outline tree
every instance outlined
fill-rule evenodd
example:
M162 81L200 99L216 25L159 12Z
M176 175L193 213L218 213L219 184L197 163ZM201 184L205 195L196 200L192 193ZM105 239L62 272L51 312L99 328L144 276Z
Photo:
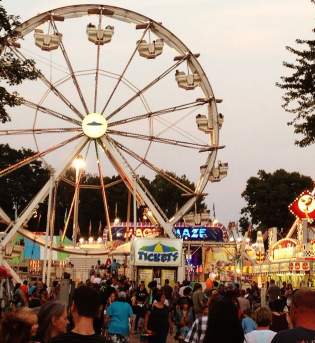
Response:
M296 43L301 46L305 46L301 50L286 46L287 50L291 52L296 58L295 63L284 62L283 65L291 70L291 75L281 77L282 83L276 83L276 85L285 90L282 107L288 112L292 113L295 117L287 125L294 125L294 132L303 136L301 140L296 140L295 144L301 147L304 147L313 144L315 141L315 60L315 40L307 40L297 39Z
M32 161L31 163L18 169L7 175L0 177L0 205L11 218L14 218L15 212L15 208L18 214L21 212L47 181L49 177L49 170L45 167L43 165L41 161ZM0 170L1 170L22 160L34 154L32 150L23 148L19 150L13 149L7 144L0 144ZM36 225L34 222L35 227L39 225L39 220L46 221L44 207L41 205L36 216Z
M16 28L20 24L18 16L8 15L5 9L0 4L0 76L0 80L11 86L20 84L27 79L32 80L37 79L38 73L34 68L34 60L28 59L22 61L15 57L8 47L14 42L18 35ZM0 119L2 123L4 123L10 120L6 107L12 107L20 105L22 100L16 92L11 92L4 87L0 85Z
M290 227L294 219L293 215L288 211L288 206L304 189L313 189L313 182L311 178L300 174L296 172L289 173L282 169L278 169L273 173L268 173L263 170L258 170L258 177L252 177L248 179L245 190L242 195L248 205L240 211L243 216L240 220L240 224L243 226L247 223L251 223L259 229L263 231L271 227L275 227L286 230Z
M161 176L157 174L150 184L148 188L154 198L165 213L170 218L175 212L177 207L179 208L187 201L187 197L183 197L183 191L178 188L178 187L167 181ZM195 189L194 183L190 182L184 174L180 177L171 172L167 172L168 174L177 179L182 183L192 189ZM206 208L206 206L202 200L197 200L197 210L200 211Z

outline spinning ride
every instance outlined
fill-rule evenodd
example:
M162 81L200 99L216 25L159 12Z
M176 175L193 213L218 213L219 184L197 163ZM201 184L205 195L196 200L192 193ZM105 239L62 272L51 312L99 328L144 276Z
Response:
M107 188L113 186L104 184L103 176L118 173L137 204L145 206L151 211L153 217L169 237L174 237L173 226L204 194L204 189L208 182L220 181L227 173L227 162L215 164L219 142L219 131L223 123L223 116L217 110L217 103L222 101L215 98L207 77L197 59L199 55L191 52L186 45L160 23L138 13L121 8L104 5L76 5L53 9L29 19L18 28L18 39L9 42L4 51L10 51L22 61L29 57L35 60L38 73L38 81L26 81L15 89L21 100L21 106L10 109L11 122L2 125L0 132L1 143L32 148L37 151L34 155L0 171L0 177L5 177L14 170L41 158L51 170L51 178L28 205L8 227L0 242L3 248L19 229L24 235L33 236L22 227L30 218L34 210L49 196L48 207L48 232L54 231L54 203L56 196L56 183L62 179L66 181L65 172L79 155L83 156L92 173L97 171L100 181L99 187L91 184L91 188L98 188L102 194L106 224L110 229L111 221L108 209ZM179 188L187 200L175 213L165 213L140 179L141 174L150 177L159 175ZM190 188L166 171L184 174L195 181L195 189ZM78 199L80 188L88 186L81 182L82 172L76 176L74 198ZM72 236L75 243L78 237L78 227L74 223ZM103 252L105 248L96 252L82 251L82 254L94 254ZM70 248L66 251L80 253L79 247Z

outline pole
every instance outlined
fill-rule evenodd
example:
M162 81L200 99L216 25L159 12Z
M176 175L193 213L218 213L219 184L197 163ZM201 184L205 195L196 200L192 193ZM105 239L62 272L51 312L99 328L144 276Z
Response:
M49 225L51 214L52 193L53 189L53 178L51 175L51 180L48 198L48 205L47 216L46 225L45 238L44 257L42 275L42 279L44 283L46 282L47 270L47 259L48 245L49 229Z
M136 198L137 192L136 186L137 187L136 181L134 178L133 187L133 211L134 227L134 235L136 234L137 224L137 202Z
M48 256L49 256L48 260L47 275L47 286L49 290L50 288L51 266L52 258L52 252L53 238L54 230L55 218L56 198L56 183L53 188L52 197L52 209L49 222L50 240L49 252Z
M73 232L72 237L74 247L75 246L77 242L77 237L78 219L78 214L79 196L79 190L78 186L79 178L79 168L75 168L76 170L76 175L75 179L76 183L75 184L77 192L75 192L74 212L73 225Z

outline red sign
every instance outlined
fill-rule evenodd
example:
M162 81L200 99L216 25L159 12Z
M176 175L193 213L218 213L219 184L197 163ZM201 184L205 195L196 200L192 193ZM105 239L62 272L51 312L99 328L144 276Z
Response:
M297 218L302 219L308 219L311 223L315 218L315 201L314 197L311 192L308 191L304 191L289 205L289 209Z

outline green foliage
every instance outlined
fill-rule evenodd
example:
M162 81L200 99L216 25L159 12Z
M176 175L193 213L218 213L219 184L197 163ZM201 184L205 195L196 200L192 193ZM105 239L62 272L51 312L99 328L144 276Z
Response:
M241 194L248 205L241 210L242 217L240 221L245 225L250 222L263 231L271 227L276 227L286 230L290 227L294 218L288 209L288 205L303 191L307 189L312 189L313 185L313 181L310 177L304 176L296 172L289 173L282 169L278 169L273 173L268 173L263 170L258 170L258 177L252 177L248 179L245 191Z
M156 175L154 179L150 184L149 189L154 198L162 209L164 210L166 215L170 218L176 211L176 207L180 208L187 200L187 198L182 196L184 192L174 185L167 181L160 175ZM182 175L181 177L176 176L173 172L166 172L170 175L178 179L179 181L193 190L195 185L187 179L186 175ZM197 210L200 211L206 208L205 204L201 199L197 203Z
M8 214L12 218L14 218L14 205L17 209L19 214L43 186L49 178L49 172L43 165L41 161L34 161L29 164L20 168L9 174L0 178L0 205ZM16 150L7 145L0 145L0 171L8 166L16 163L34 154L33 150L25 149Z
M15 58L13 53L9 50L8 46L16 39L18 35L15 28L20 24L19 17L7 14L6 10L0 4L0 80L2 83L6 83L10 86L21 84L25 79L34 80L38 77L38 73L34 68L35 63L32 59L20 60ZM6 88L0 85L0 121L4 123L11 119L7 111L7 107L13 107L21 104L21 97L15 92L11 92Z
M16 204L18 209L19 214L43 186L49 177L49 172L43 165L41 161L35 161L3 177L0 177L0 205L8 214L12 218L14 218L14 204ZM97 233L100 221L102 224L102 229L106 225L106 221L102 196L101 189L89 189L81 188L79 200L79 224L82 234L87 235L89 224L91 221L93 233ZM152 181L142 176L141 181L150 192L159 205L169 218L175 213L177 207L180 208L188 199L182 196L183 192L175 186L164 179L158 174ZM106 194L108 203L109 215L112 222L117 215L123 221L127 221L128 192L124 182L120 182L106 189ZM64 182L58 182L55 217L55 223L56 233L63 229L66 218L69 212L74 193L74 187ZM34 154L33 151L25 149L16 150L6 145L0 145L0 170L10 165L12 165ZM29 229L37 231L43 231L46 225L47 207L47 200L38 207L36 218L33 216L29 223ZM98 176L88 174L82 175L81 184L100 186L100 181ZM194 184L189 181L185 175L179 177L172 173L168 173L192 189L194 189ZM117 175L110 177L104 177L104 182L105 186L120 179ZM67 179L73 182L75 181L75 173L73 169L69 169L65 175ZM200 200L197 205L198 211L206 208L205 203ZM137 208L137 216L141 221L144 208ZM72 224L72 215L69 223L67 235L70 235ZM131 201L131 221L133 216L133 201Z
M283 63L286 68L290 69L290 75L281 77L282 82L276 84L285 91L283 98L283 103L282 107L288 112L292 113L294 116L293 120L288 123L288 125L293 125L295 133L303 136L303 138L295 142L297 146L304 147L313 144L315 141L315 81L315 40L307 40L297 39L296 42L301 48L300 50L290 47L286 47L296 58L294 63L283 62Z

